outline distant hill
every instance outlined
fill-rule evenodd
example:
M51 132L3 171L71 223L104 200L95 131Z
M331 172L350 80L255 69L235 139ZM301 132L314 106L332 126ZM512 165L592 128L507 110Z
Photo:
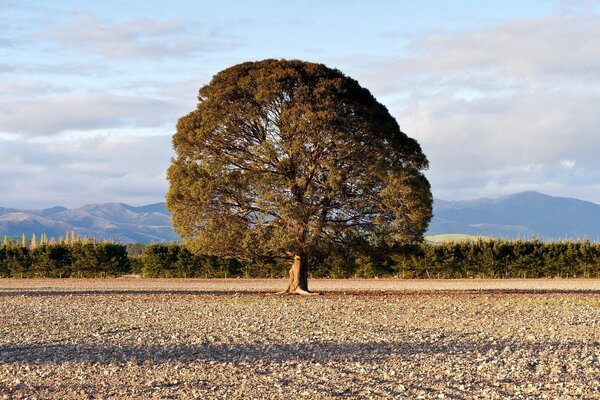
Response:
M66 231L74 231L81 236L95 237L99 239L108 239L128 243L144 243L174 241L178 239L171 225L171 216L163 203L152 204L140 207L135 207L120 203L107 203L86 205L79 208L69 209L62 207L54 207L42 210L21 210L0 207L0 235L4 235L20 237L24 233L28 236L45 233L49 237L55 237L64 236Z
M462 201L456 201L434 200L434 216L430 224L427 235L456 234L491 236L505 238L527 238L538 237L543 240L578 239L587 238L592 241L600 241L600 205L589 202L571 198L556 197L530 191L515 194L495 199L485 198Z
M600 204L569 198L555 197L535 192L524 192L495 199L485 198L461 201L434 200L434 215L426 235L430 236L443 235L433 239L439 241L465 239L467 235L506 238L527 238L538 237L544 240L577 239L587 238L593 241L600 241ZM68 231L74 231L79 235L119 241L145 243L174 241L179 239L171 226L171 216L163 202L137 207L119 203L91 204L72 209L58 206L40 210L25 210L0 207L0 235L19 237L24 233L28 236L44 233L50 237L61 237ZM450 234L462 234L457 237Z

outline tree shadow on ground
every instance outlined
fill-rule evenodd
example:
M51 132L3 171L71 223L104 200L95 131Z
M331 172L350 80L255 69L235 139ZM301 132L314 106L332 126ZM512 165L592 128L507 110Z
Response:
M0 291L0 297L17 297L21 296L42 297L79 296L126 295L186 295L223 296L260 295L275 294L275 291L271 292L263 290L245 290L241 291L229 290L208 290L164 289L148 290L150 289L134 290L104 290L100 289L88 290L41 290L29 289L21 290L22 289L12 290Z
M562 349L583 345L579 342L561 342L543 343L525 342L521 343L507 342L466 342L461 340L457 342L436 343L426 342L405 342L401 343L381 342L346 343L318 341L291 344L281 343L202 344L198 345L147 345L102 343L86 344L61 343L43 344L0 345L0 363L14 363L18 362L35 363L111 363L130 362L159 364L173 362L202 362L206 361L227 362L250 362L261 361L279 363L294 361L326 363L332 361L362 361L373 362L390 357L409 357L417 355L432 355L441 354L465 356L469 353L485 354L491 351L503 351L508 346L511 352L526 351L537 352L551 348Z
M38 289L12 289L0 289L0 297L20 297L24 296L39 297L86 296L127 295L131 296L152 295L178 295L209 296L242 296L246 295L271 296L278 298L302 298L302 296L276 296L276 289L271 290L234 290L170 289L143 289L139 290L131 289L118 290L110 289L70 290ZM497 294L504 295L542 295L546 294L557 295L600 295L600 288L596 289L585 289L581 290L575 289L478 289L456 290L452 289L428 290L333 290L316 291L321 295L327 297L364 296L370 297L391 296L412 296L425 294L430 295L493 295Z

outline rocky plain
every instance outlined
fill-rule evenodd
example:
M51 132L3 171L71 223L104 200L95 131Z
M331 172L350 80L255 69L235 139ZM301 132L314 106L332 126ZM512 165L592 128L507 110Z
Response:
M286 286L283 280L208 280L122 279L0 280L0 399L349 399L600 399L600 280L311 280L311 288L321 293L317 296L279 296L272 293Z

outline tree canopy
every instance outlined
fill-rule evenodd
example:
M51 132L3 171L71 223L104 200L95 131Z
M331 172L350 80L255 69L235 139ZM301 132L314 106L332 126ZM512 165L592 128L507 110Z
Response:
M294 60L265 60L235 65L216 74L210 83L200 88L197 109L179 119L173 141L176 154L168 171L170 186L166 205L172 211L174 228L194 252L250 260L273 257L296 257L288 292L307 292L308 261L320 244L351 244L365 248L420 241L431 217L432 200L429 183L423 174L428 162L418 143L404 133L385 107L355 80L325 65Z

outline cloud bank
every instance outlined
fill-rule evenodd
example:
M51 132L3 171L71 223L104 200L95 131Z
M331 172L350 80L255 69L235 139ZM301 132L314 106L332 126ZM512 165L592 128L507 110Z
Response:
M127 202L134 205L142 205L162 201L167 189L166 172L172 153L170 136L122 137L106 135L85 139L42 140L38 139L0 141L0 181L3 189L0 197L4 205L17 206L21 208L42 208L51 205L62 205L68 207L75 207L90 203L113 202Z
M600 19L598 15L583 14L572 16L557 16L507 22L478 31L441 32L416 38L408 43L406 56L381 58L375 63L357 62L357 73L365 77L364 84L385 99L404 130L419 140L431 162L430 178L436 196L452 199L509 194L521 190L538 190L557 195L578 196L600 203L600 163L596 157L600 147L600 114L596 111L600 100Z
M164 59L176 57L188 58L198 52L207 52L234 48L239 45L237 40L224 34L216 28L205 28L197 22L178 18L164 19L160 20L148 18L134 18L121 23L110 23L90 14L78 14L66 21L37 34L38 39L53 42L61 47L67 46L83 52L96 54L110 58L121 58L134 60L147 59Z
M355 55L337 51L335 42L308 43L303 37L286 38L283 32L274 42L286 44L287 48L271 50L265 40L278 33L259 24L259 18L235 25L232 15L228 29L214 19L185 16L142 17L129 15L114 17L87 12L28 15L28 29L0 12L0 19L7 27L0 40L0 47L7 56L0 61L0 178L4 188L0 193L0 206L43 207L58 204L72 206L101 201L120 201L138 204L163 200L167 186L164 177L172 152L169 139L178 117L194 109L198 88L215 73L231 64L263 55L316 60L338 68L357 79L387 105L405 132L419 140L432 165L428 174L435 196L447 199L498 196L524 190L537 190L550 194L576 197L600 203L600 113L600 18L597 1L564 0L552 15L473 25L469 28L427 30L407 36L384 25L373 36L389 45L389 52L357 46ZM311 15L294 28L330 29L331 16ZM285 29L286 21L278 21L277 29ZM319 53L307 49L318 46ZM367 24L361 34L368 34Z

